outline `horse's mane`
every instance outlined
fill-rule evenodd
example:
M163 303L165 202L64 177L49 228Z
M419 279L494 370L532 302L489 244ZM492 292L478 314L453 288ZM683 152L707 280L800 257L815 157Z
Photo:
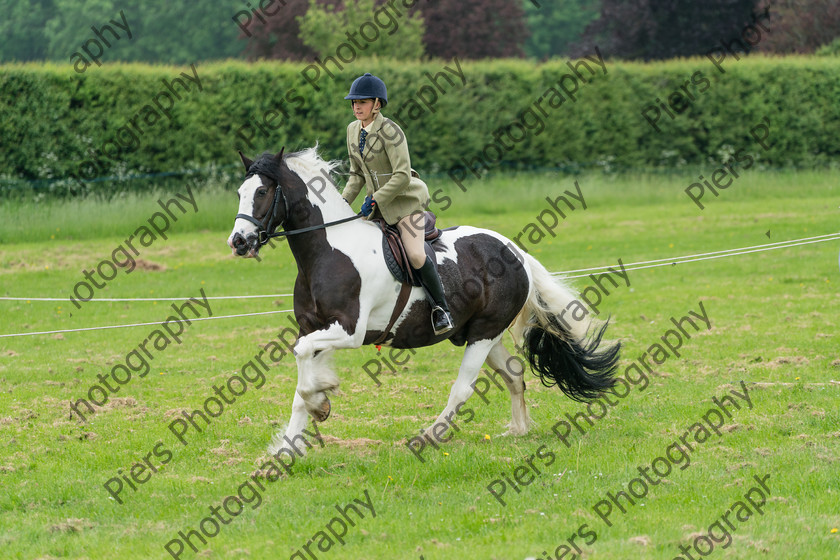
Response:
M287 166L301 178L305 184L309 184L312 179L316 177L326 177L337 192L337 185L331 174L333 170L337 168L341 165L341 161L336 160L330 161L323 160L318 153L318 144L313 147L307 148L303 150L286 155L284 159Z

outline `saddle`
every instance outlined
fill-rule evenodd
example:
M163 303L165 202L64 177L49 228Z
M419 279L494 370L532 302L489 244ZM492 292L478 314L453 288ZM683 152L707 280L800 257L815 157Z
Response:
M410 263L398 229L386 223L382 217L373 217L370 221L377 223L383 234L382 250L388 268L396 280L402 284L396 303L388 324L385 329L372 344L379 345L390 338L393 325L404 309L409 299L412 286L418 287L422 285ZM440 238L441 230L436 227L436 215L429 211L425 211L425 252L434 262L436 261L431 244Z
M374 217L370 220L378 224L383 234L383 253L387 266L394 277L398 282L418 287L421 286L420 280L415 273L410 263L400 236L399 230L395 227L387 224L383 218ZM430 245L438 240L442 231L436 227L436 215L430 211L425 211L425 231L426 253L435 261L434 252Z

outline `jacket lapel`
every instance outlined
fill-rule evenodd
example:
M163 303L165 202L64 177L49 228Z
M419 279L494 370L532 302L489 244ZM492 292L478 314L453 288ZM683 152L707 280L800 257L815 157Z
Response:
M374 119L371 129L366 138L365 153L368 153L368 148L374 148L380 140L380 132L385 120L381 113L378 113Z
M351 147L355 147L358 152L361 128L361 122L357 120L354 124L353 128L350 132L352 141L351 142ZM365 176L365 180L366 186L369 182L369 179L372 178L372 174L368 166L367 158L361 154L355 154L358 158L361 168ZM368 149L373 134L371 131L366 138L365 152L369 154Z
M360 164L366 176L366 179L370 179L370 185L372 186L378 181L374 178L374 174L369 168L368 164L371 160L370 155L372 152L368 151L375 146L381 139L379 133L385 121L384 117L380 113L375 116L372 127L366 138L364 154L359 156ZM355 144L351 143L351 146L355 145L358 151L359 134L362 128L360 121L356 121L357 124L351 132Z

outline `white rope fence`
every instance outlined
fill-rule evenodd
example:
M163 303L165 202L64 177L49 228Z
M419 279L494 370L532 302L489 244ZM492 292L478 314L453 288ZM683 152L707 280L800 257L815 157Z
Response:
M143 322L145 323L126 324L83 328L33 332L6 334L0 335L0 338L16 337L38 335L87 331L112 329L142 326L160 325L164 322ZM281 310L240 314L219 316L191 318L189 322L207 320L254 316L280 313L293 312L292 308L287 310Z
M626 271L675 265L753 253L788 248L797 246L834 240L840 240L840 232L830 234L753 246L685 256L637 262L624 265ZM604 271L612 267L614 273L615 265L606 266L552 273L556 275L562 275L566 278L577 278L589 276L585 274L570 276L564 275L580 272Z
M707 260L787 248L835 240L840 240L840 232L830 234L753 246L677 257L636 262L624 265L624 270L628 271L665 266L672 266ZM159 325L163 322L147 322L141 323L33 332L2 334L0 338L5 338L51 334L125 328L141 326ZM569 274L581 272L606 271L606 273L616 273L615 265L605 266L551 273L555 275L562 275L569 279L589 276L586 274L567 276ZM168 298L102 298L89 300L92 302L169 301L184 301L190 297L176 298ZM209 317L190 319L195 321L244 317L293 312L293 309L280 310ZM221 296L206 297L209 300L228 300L285 297L294 296L290 293L284 294ZM68 301L68 298L0 297L0 300L11 301Z
M88 300L84 303L99 302L122 302L145 301L183 301L191 298L188 297L178 298L176 297L166 297L162 298L100 298ZM292 297L293 293L285 294L250 295L228 296L211 296L203 298L209 300L224 300L247 299L263 298L286 297ZM59 301L68 302L69 298L41 298L35 297L31 298L21 297L6 297L0 296L0 300L17 301Z

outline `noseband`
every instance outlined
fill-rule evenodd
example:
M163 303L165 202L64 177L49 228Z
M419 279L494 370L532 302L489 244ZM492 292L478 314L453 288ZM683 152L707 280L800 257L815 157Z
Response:
M279 180L272 171L263 163L257 160L249 168L245 179L258 174L264 175L275 181L275 192L271 212L267 214L261 222L252 216L240 213L236 215L235 219L243 219L257 226L258 242L260 248L266 244L273 238L298 234L325 228L354 220L363 217L361 214L328 223L293 230L270 233L274 228L285 225L285 219L275 224L277 207L281 196L288 216L288 204L284 193L280 186Z

